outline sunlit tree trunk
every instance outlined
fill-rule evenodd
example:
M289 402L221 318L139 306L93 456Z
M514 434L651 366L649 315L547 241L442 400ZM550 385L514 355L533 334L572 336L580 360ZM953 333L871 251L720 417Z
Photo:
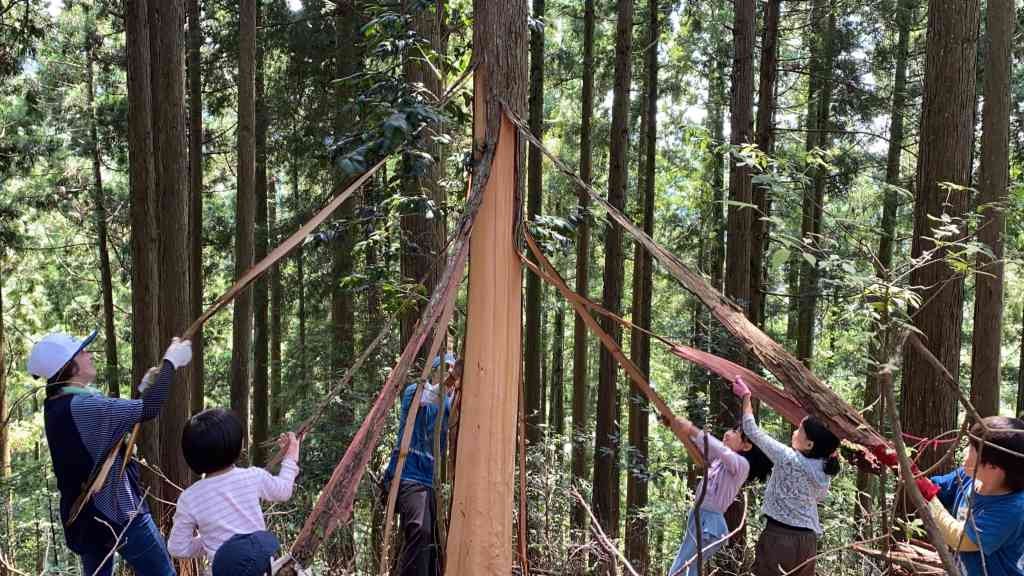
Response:
M1011 69L1011 48L1015 22L1014 2L1010 0L989 0L987 6L987 21L988 49L985 67L981 160L978 203L984 217L978 231L978 239L988 247L993 255L978 254L975 293L974 328L972 343L972 371L971 394L972 403L982 416L998 415L1000 406L1002 333L1004 278L1004 245L1005 211L1008 200L1010 87Z

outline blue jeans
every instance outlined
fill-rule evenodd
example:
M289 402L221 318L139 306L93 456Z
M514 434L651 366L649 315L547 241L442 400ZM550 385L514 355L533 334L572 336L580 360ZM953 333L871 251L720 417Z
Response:
M163 538L149 514L141 514L136 517L125 531L120 541L118 551L124 561L133 568L137 576L172 576L176 575ZM113 568L113 553L105 559L107 553L89 553L81 556L83 568L83 576L111 576Z
M729 531L724 517L722 513L701 509L700 513L702 528L702 558L706 562L728 541L722 539ZM697 545L693 511L691 511L688 518L686 534L669 572L669 576L695 576L699 574L696 558ZM681 570L686 564L686 571Z

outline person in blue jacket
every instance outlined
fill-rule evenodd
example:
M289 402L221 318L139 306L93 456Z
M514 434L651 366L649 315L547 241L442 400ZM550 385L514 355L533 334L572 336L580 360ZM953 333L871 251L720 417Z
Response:
M945 475L917 478L916 482L926 500L944 541L956 553L962 572L968 576L1024 576L1024 456L1024 421L1017 418L990 416L982 420L989 433L983 447L984 428L977 422L971 428L967 454L962 466Z
M461 380L462 364L450 353L443 358L449 370L443 389L437 384L427 381L418 400L419 404L408 452L401 475L396 505L404 536L404 547L399 560L398 574L402 576L435 576L438 572L438 544L435 538L436 515L434 489L434 474L435 468L434 439L437 417L441 417L439 460L443 459L446 447L448 420L453 394ZM384 478L385 491L394 477L402 437L417 385L413 383L405 388L402 397L398 436ZM440 367L441 357L436 357L432 363L435 371ZM443 414L439 407L443 402Z
M83 340L61 333L50 333L33 345L26 368L32 376L46 380L44 410L45 432L60 496L60 514L68 547L80 557L84 575L111 576L115 549L139 576L174 576L175 572L162 536L154 523L140 490L138 465L134 462L121 474L124 453L117 454L100 488L73 519L71 513L92 474L98 473L111 450L137 423L155 418L169 394L175 370L187 365L191 359L191 342L175 339L167 349L157 376L152 369L140 386L143 398L135 400L107 397L91 386L96 376L91 352L86 348L96 336L95 331Z

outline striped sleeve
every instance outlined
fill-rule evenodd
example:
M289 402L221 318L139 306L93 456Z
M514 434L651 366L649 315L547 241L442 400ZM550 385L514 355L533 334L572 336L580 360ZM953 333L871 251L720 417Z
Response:
M168 537L167 546L169 554L176 558L193 558L203 555L204 551L201 538L196 534L197 522L187 503L184 492L178 500L172 528Z
M142 418L144 401L105 397L100 395L93 396L76 396L71 403L71 414L85 447L96 462L102 461L114 443L124 436Z
M147 421L156 417L160 411L169 394L175 371L174 366L168 361L164 360L161 365L161 369L155 383L144 393L142 398L143 406L141 421Z
M254 480L258 483L258 489L259 497L263 500L274 502L285 502L291 497L294 486L294 482L299 470L297 463L289 458L285 458L282 462L279 474L275 476L261 468L251 468L252 472L255 476Z

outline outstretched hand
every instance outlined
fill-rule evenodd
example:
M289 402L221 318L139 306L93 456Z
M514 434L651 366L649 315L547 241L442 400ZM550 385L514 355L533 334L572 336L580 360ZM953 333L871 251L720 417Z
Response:
M738 397L742 399L749 397L751 395L751 391L741 376L737 376L732 382L732 390L734 394Z
M301 439L293 432L287 432L281 434L278 439L278 446L284 454L284 457L297 462L299 458L299 451L301 443Z

